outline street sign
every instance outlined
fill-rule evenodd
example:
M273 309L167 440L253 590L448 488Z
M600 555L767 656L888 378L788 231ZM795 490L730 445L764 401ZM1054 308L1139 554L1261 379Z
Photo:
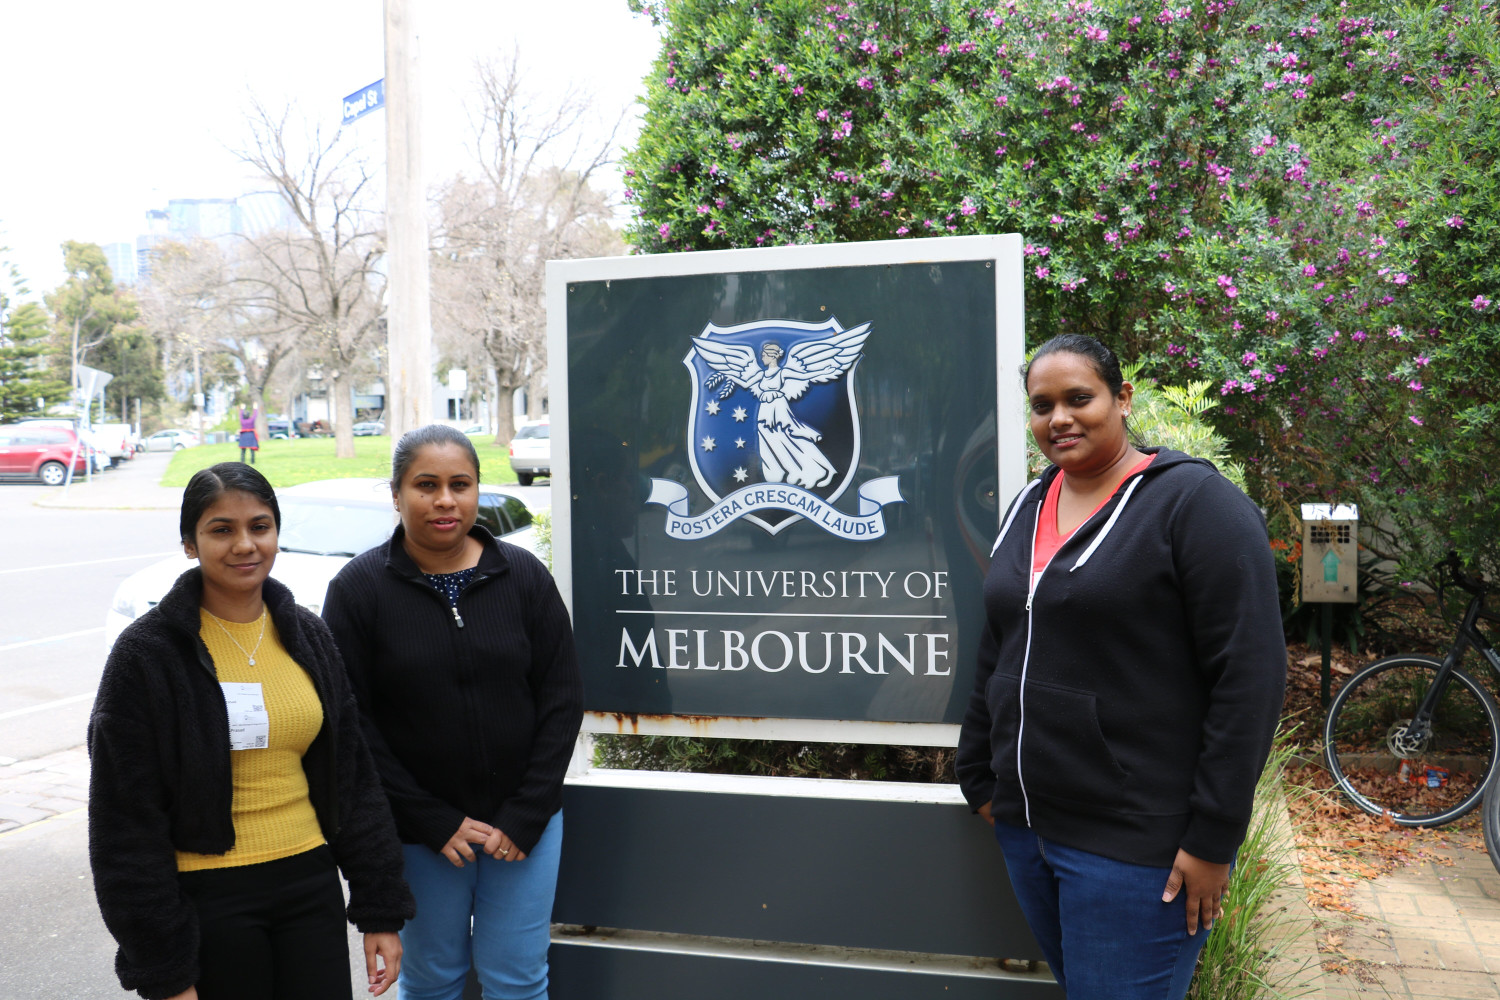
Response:
M343 98L343 111L342 124L347 125L367 114L384 107L385 101L384 80L381 79Z

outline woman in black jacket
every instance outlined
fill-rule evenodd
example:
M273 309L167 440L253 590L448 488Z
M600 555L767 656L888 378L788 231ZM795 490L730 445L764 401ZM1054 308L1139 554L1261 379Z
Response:
M1125 429L1134 394L1112 352L1091 337L1064 334L1039 347L1024 373L1034 438L1052 465L1012 503L995 546L984 589L986 617L975 690L961 731L956 770L966 799L995 829L1020 906L1070 1000L1174 1000L1185 995L1206 931L1218 916L1232 861L1250 821L1253 795L1282 705L1286 660L1272 558L1262 517L1246 497L1209 463L1170 450L1133 447Z
M89 855L101 912L119 947L115 966L122 984L148 1000L322 1000L352 996L340 869L349 883L347 918L362 931L370 993L382 995L400 974L399 931L414 910L391 817L363 739L352 694L328 628L271 578L281 514L269 482L250 466L230 462L195 473L184 492L179 528L186 555L198 561L156 606L124 630L110 652L90 719Z
M323 613L343 654L405 851L406 873L418 900L418 915L404 930L403 1000L458 1000L472 963L486 996L514 1000L547 996L547 954L562 832L562 783L582 718L581 684L567 611L547 569L530 553L492 537L477 521L480 463L469 439L451 427L432 424L405 434L393 451L392 496L401 521L390 540L352 560L330 584Z

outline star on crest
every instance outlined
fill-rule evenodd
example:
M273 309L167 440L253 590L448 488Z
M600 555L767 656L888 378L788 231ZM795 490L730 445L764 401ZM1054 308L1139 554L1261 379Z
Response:
M713 399L707 403L706 409L709 415L718 415L720 408L719 400Z
M712 436L705 436L702 440L701 445L704 450L710 452L714 450L717 444Z
M737 406L732 412L733 419L737 422L744 422L747 418L748 414L745 408L741 406Z
M737 449L743 449L746 445L745 439L741 438L736 438L734 443Z
M748 473L746 469L741 466L734 471L734 478L736 482L745 482L748 478Z

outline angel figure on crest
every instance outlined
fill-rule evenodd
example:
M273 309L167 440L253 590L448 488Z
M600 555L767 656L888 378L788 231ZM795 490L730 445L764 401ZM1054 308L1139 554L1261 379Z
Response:
M809 386L835 380L851 368L860 355L871 324L866 323L847 331L836 331L820 339L800 341L787 352L774 339L760 344L759 363L750 346L718 342L706 337L693 338L696 352L713 372L703 383L708 389L719 387L719 398L728 398L738 386L754 394L758 401L756 420L763 478L766 482L790 484L809 489L829 485L839 472L817 446L822 434L795 416L790 404L801 397Z

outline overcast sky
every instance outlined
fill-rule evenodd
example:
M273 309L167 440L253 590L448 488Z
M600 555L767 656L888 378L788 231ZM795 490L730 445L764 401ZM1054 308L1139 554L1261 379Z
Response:
M61 241L132 242L145 228L144 213L174 198L231 198L266 185L253 179L226 148L244 144L244 114L252 94L271 109L288 105L331 131L340 124L341 98L383 77L382 0L261 0L249 5L188 0L76 0L64 3L4 1L0 6L0 100L0 242L37 297L61 281ZM467 135L463 101L471 93L475 58L508 55L517 48L528 88L545 101L571 84L593 93L601 119L610 121L634 102L657 50L657 33L646 17L631 14L623 0L411 0L420 34L424 99L424 158L428 184L462 166ZM384 111L378 111L349 126L356 139L383 160Z

